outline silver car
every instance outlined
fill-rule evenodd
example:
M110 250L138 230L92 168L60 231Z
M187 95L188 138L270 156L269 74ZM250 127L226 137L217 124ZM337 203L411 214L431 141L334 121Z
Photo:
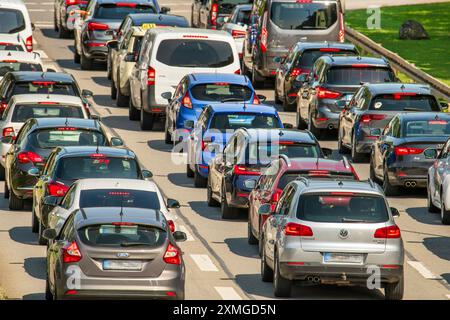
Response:
M300 178L286 186L275 211L265 222L262 232L262 247L261 270L262 280L268 282L273 280L275 297L290 297L292 282L297 281L315 284L365 285L371 289L384 287L386 299L398 300L403 298L404 282L404 250L400 230L394 221L394 216L400 215L397 209L388 207L387 201L380 187L372 182L315 180ZM267 214L270 210L270 205L262 205L259 210L259 214Z

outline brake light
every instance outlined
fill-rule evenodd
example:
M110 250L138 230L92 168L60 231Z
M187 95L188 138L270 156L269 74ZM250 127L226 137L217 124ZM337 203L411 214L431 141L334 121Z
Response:
M293 68L291 72L290 71L290 76L292 77L296 77L300 75L301 73L302 75L303 70L300 68Z
M322 48L321 47L320 52L340 52L341 50L342 49L334 48Z
M173 233L175 230L175 225L173 220L167 220L169 227L170 231Z
M352 196L355 194L352 192L331 192L330 195L335 196Z
M69 188L69 187L60 182L50 182L47 186L47 190L49 195L52 196L60 197L64 196Z
M217 26L218 9L218 4L216 3L214 3L211 8L211 25L213 26Z
M93 22L89 22L87 26L88 30L91 31L95 31L93 30L100 31L105 31L109 29L109 26L105 24Z
M155 85L156 75L155 69L149 66L147 70L147 85Z
M393 94L394 100L400 100L402 96L415 96L418 94L414 93L410 93L403 92L399 93L395 93Z
M131 7L133 8L137 6L137 5L138 4L134 3L119 2L115 4L117 5L115 6L120 7Z
M259 99L256 94L254 94L253 101L252 103L258 105L261 103Z
M397 227L399 226L393 225L395 226L390 226L377 229L374 234L374 238L390 239L391 238L399 238L401 237L401 233L399 228Z
M271 197L270 204L271 208L271 212L274 212L275 210L279 200L282 192L283 190L278 188L277 187Z
M26 48L28 52L31 52L33 49L33 40L32 36L30 36L26 39L25 44Z
M27 151L22 152L18 153L17 158L19 162L23 164L31 162L34 163L39 163L43 162L43 159L37 154L33 152Z
M78 129L74 127L61 127L56 129L59 131L75 131Z
M232 30L231 34L233 38L240 38L245 37L246 33L246 31L238 30Z
M360 120L361 122L366 124L372 121L382 120L385 119L386 115L382 114L365 114L361 116Z
M33 85L44 86L54 85L57 82L51 81L33 81L32 83Z
M76 241L71 242L67 247L63 247L62 249L63 253L63 262L66 263L71 263L80 261L82 257L81 253L79 249Z
M183 38L197 38L202 39L206 39L210 38L208 36L200 35L183 35Z
M80 1L78 0L66 0L65 2L66 6L70 6L75 5L80 3Z
M193 105L192 106L192 101L190 97L189 91L187 91L182 100L182 105L187 108L192 109Z
M95 153L97 154L91 154L90 157L93 158L103 158L106 156L103 154Z
M317 93L317 97L320 99L334 99L338 98L341 94L342 93L332 91L322 87L317 87L316 91Z
M394 150L396 156L409 155L419 154L423 152L425 150L420 148L406 147L397 146Z
M14 128L12 127L7 127L3 129L2 134L3 137L9 136L13 136L15 135Z
M309 237L313 236L313 232L311 228L307 226L301 224L293 223L287 223L284 228L284 234L287 236L296 236Z
M2 112L7 109L8 104L7 102L1 102L0 105L0 112Z
M326 170L310 170L308 173L309 176L321 176L321 177L325 176L329 176L330 174L330 172Z
M239 69L238 69L233 73L236 74L240 75L241 74L241 70Z
M264 54L267 50L267 47L268 33L266 28L264 27L263 26L261 33L261 40L260 42L261 50Z
M165 253L163 259L167 264L171 264L180 265L181 263L181 259L179 250L176 247L169 243Z
M3 63L16 63L19 61L15 60L2 60Z
M111 224L114 226L133 226L137 225L135 223L127 222L112 222Z
M58 103L58 102L42 101L43 102L38 102L39 105L57 105Z
M233 170L234 174L239 175L260 175L260 174L259 170L255 169L251 169L243 165L235 165Z

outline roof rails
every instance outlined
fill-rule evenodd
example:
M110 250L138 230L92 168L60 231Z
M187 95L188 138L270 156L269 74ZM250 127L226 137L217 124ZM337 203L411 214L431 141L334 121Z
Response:
M297 175L296 181L303 182L306 186L310 186L308 185L310 184L308 179L306 177L299 175L298 177Z
M289 167L291 166L291 162L290 158L286 155L285 154L281 154L280 153L279 158L281 158L286 161L286 162Z
M368 182L373 189L377 189L376 185L373 181L372 179L368 178L367 182Z

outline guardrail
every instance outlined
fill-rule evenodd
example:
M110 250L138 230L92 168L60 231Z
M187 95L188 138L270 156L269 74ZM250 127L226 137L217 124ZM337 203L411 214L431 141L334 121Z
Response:
M442 82L431 76L399 56L399 55L383 47L366 36L355 30L347 26L346 27L346 39L371 53L385 57L389 62L393 68L405 74L416 82L426 84L430 86L433 94L450 102L450 87Z

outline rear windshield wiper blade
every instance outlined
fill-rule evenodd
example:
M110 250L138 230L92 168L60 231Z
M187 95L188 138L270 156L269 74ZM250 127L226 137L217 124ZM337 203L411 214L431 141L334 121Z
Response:
M342 222L355 223L364 223L368 222L367 220L353 219L346 218L342 218L341 220Z
M404 108L403 111L423 111L423 110L418 108L406 107L408 108Z
M149 244L148 243L134 242L122 242L120 245L123 247L140 246L149 246Z
M224 98L226 99L222 99L221 102L225 102L240 101L246 101L245 99L239 98Z

